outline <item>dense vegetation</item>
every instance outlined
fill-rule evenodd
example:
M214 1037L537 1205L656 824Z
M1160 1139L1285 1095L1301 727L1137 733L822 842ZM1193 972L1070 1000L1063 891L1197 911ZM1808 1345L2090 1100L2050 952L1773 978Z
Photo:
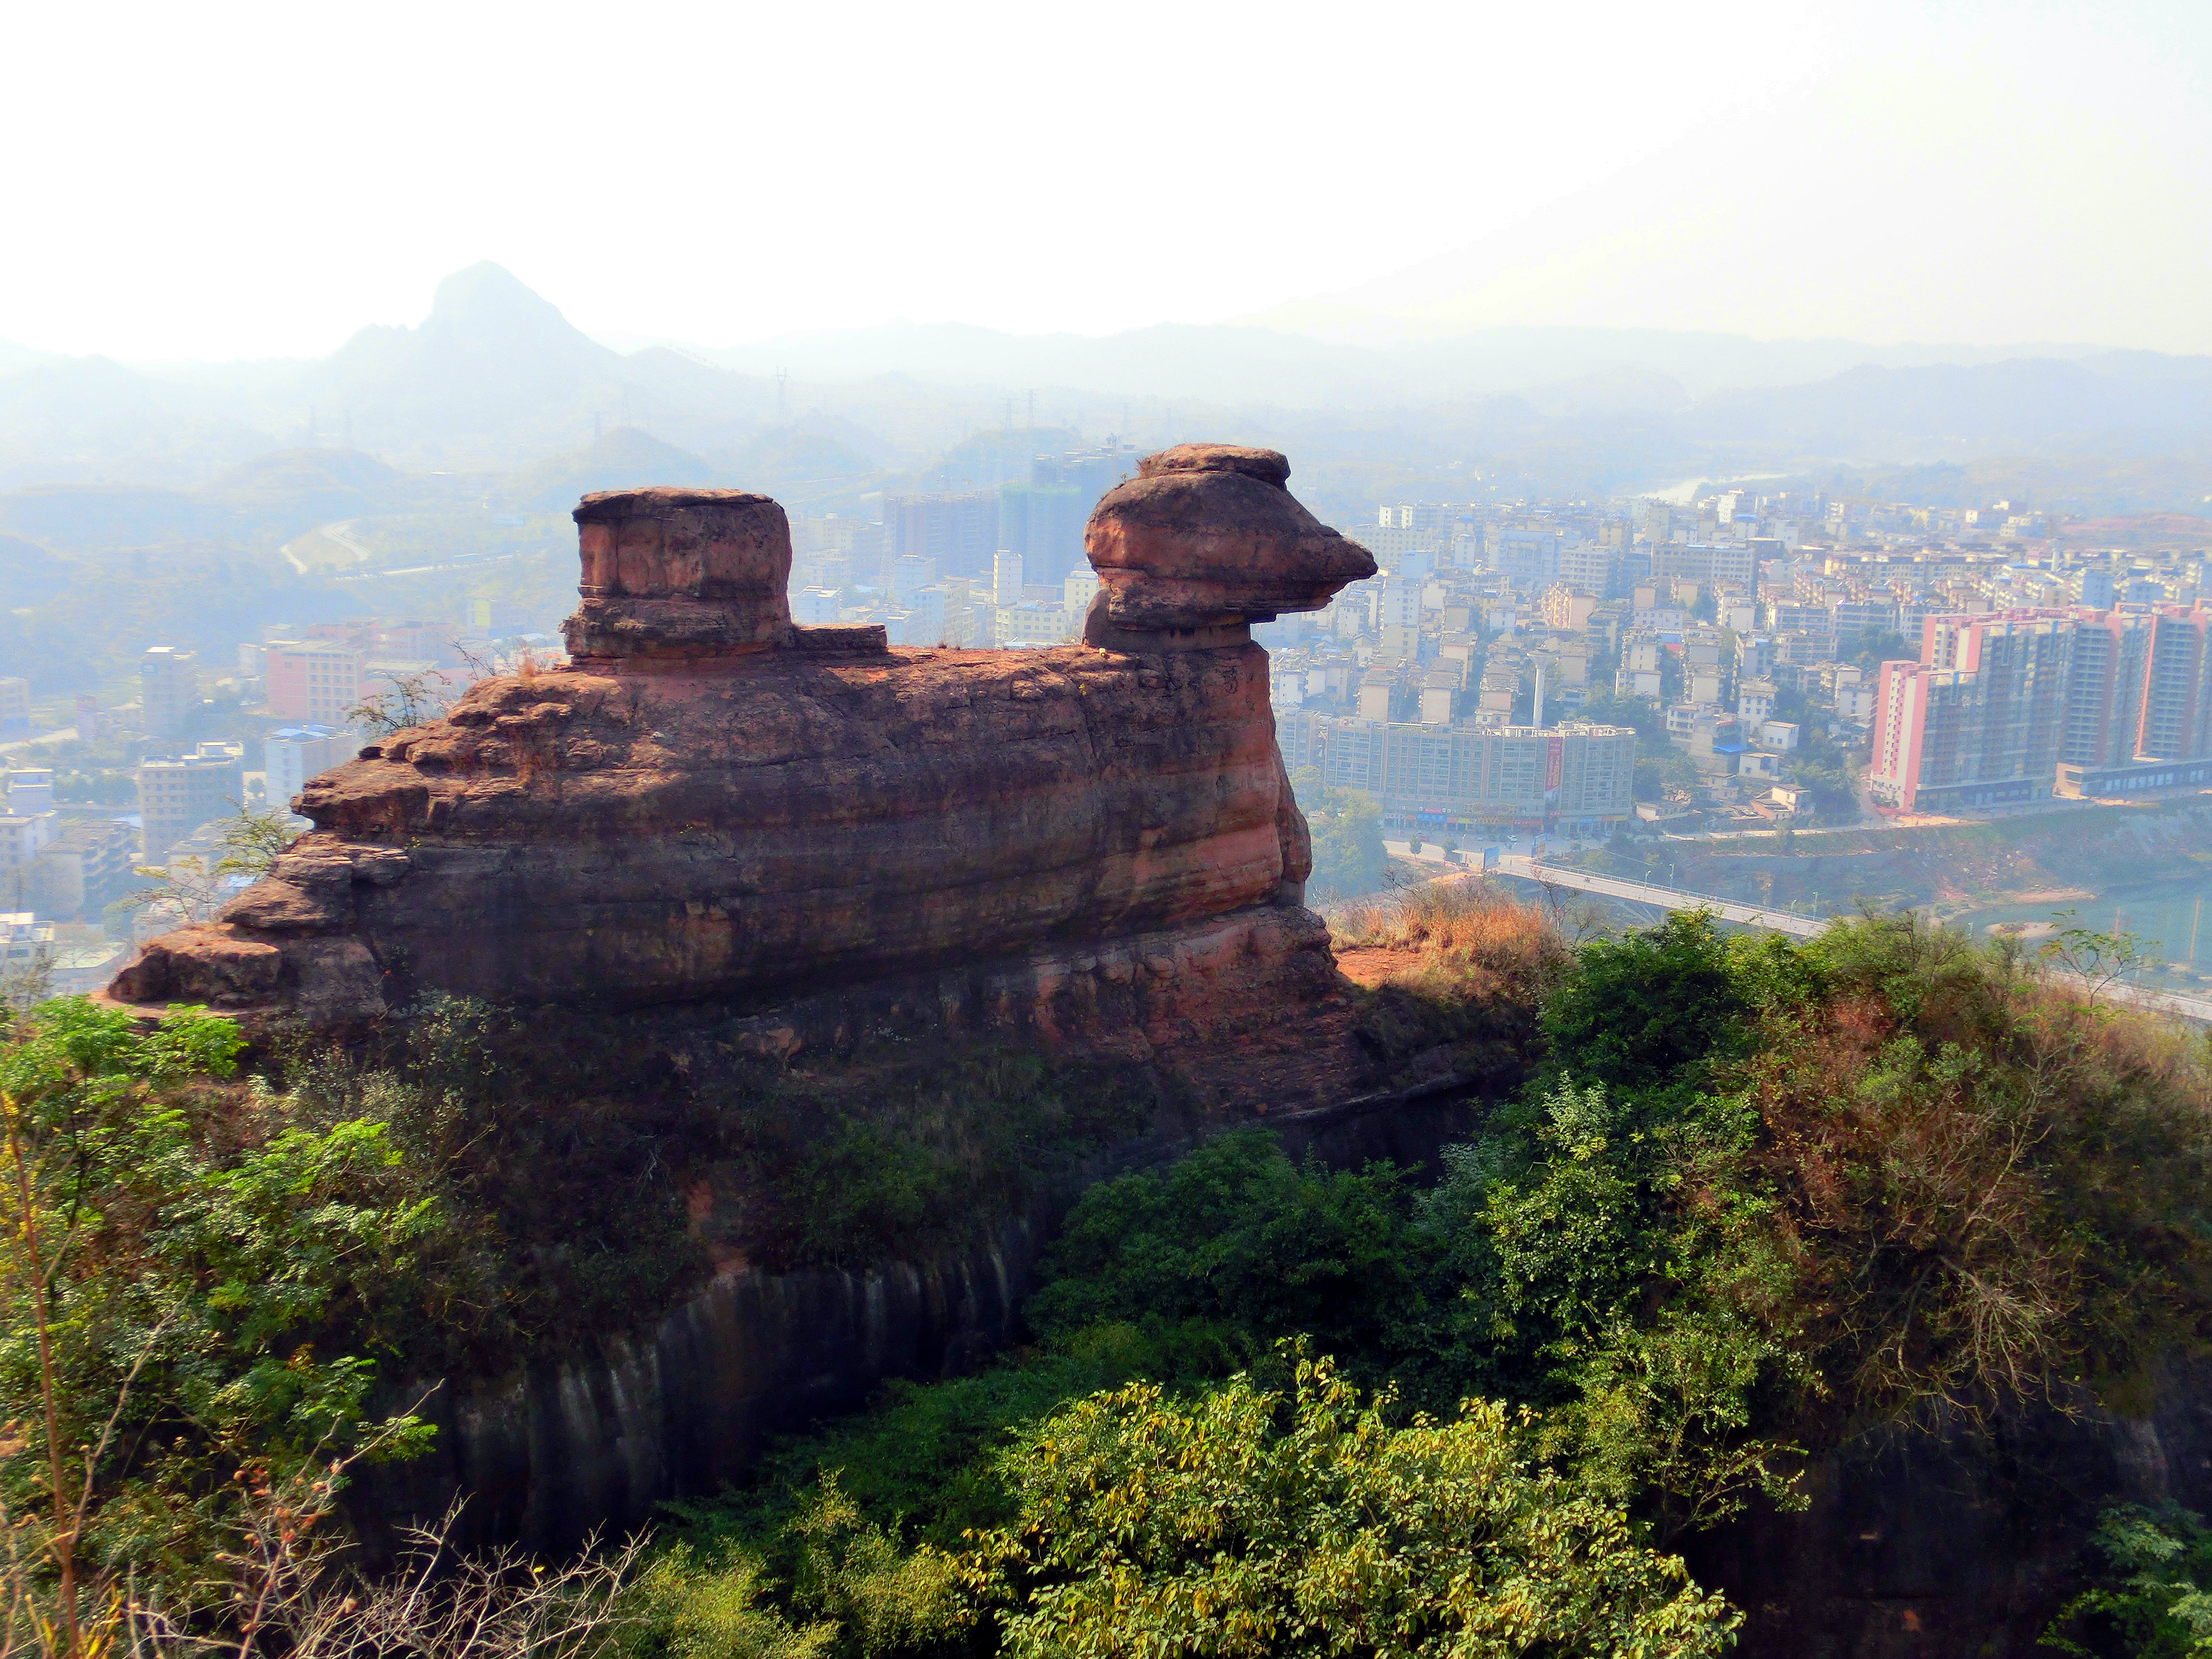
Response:
M1370 1389L1386 1421L1454 1420L1462 1399L1486 1400L1521 1452L1659 1551L1749 1505L1795 1506L1806 1461L1870 1423L1968 1421L2021 1404L2123 1396L2163 1348L2202 1339L2207 1313L2205 1051L2182 1031L2054 989L2027 959L1894 920L1845 923L1811 945L1721 938L1702 918L1680 917L1651 932L1581 946L1543 1002L1549 1056L1526 1091L1428 1182L1384 1165L1349 1171L1295 1164L1261 1131L1221 1135L1172 1168L1093 1187L1071 1217L1026 1311L1036 1346L983 1377L890 1390L878 1411L784 1448L744 1495L686 1513L696 1534L774 1583L798 1583L803 1517L824 1492L926 1553L1036 1522L1022 1460L1070 1423L1068 1400L1131 1401L1136 1378L1194 1403L1271 1394L1278 1424L1295 1420L1300 1357L1277 1346L1291 1332L1335 1358L1334 1383ZM2177 1570L2170 1592L2111 1579L2111 1604L2166 1628L2197 1607ZM2112 1620L2085 1601L2069 1626L2097 1654L2134 1651ZM1426 921L1430 938L1485 940L1498 917Z
M1026 1310L1030 1345L979 1376L889 1389L875 1409L779 1447L741 1492L677 1508L651 1552L556 1574L463 1581L548 1652L832 1654L993 1652L1709 1653L1724 1647L1736 1616L1673 1554L1691 1534L1750 1507L1796 1504L1805 1461L1867 1424L1976 1417L2124 1393L2165 1349L2202 1339L2208 1314L2206 1052L2183 1031L2055 988L2028 958L1893 919L1842 923L1810 945L1723 937L1701 916L1570 949L1532 912L1429 897L1406 906L1395 938L1421 965L1369 997L1378 1042L1498 1042L1505 1027L1540 1029L1528 1084L1433 1170L1295 1164L1265 1131L1221 1133L1174 1164L1094 1184L1073 1210ZM281 1535L293 1609L344 1580L343 1561L307 1544L356 1457L408 1455L422 1434L376 1381L547 1348L681 1295L719 1243L776 1261L856 1261L940 1243L1162 1110L1133 1080L1012 1059L850 1057L833 1075L734 1060L712 1028L532 1030L460 1004L430 1009L385 1054L295 1053L270 1078L227 1083L235 1044L221 1022L183 1018L150 1033L78 1002L32 1014L6 1050L15 1231L0 1376L13 1428L0 1453L21 1615L56 1616L64 1563L94 1625L122 1574L179 1626L225 1620ZM2203 1539L2186 1519L2113 1519L2100 1536L2100 1582L2053 1637L2100 1656L2193 1632ZM751 1175L743 1222L687 1218L672 1170L713 1163ZM266 1645L319 1651L294 1613Z

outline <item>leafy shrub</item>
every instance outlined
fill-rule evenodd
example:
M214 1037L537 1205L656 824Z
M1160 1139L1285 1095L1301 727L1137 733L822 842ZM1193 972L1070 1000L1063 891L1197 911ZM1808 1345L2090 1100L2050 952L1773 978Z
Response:
M2153 1512L2130 1504L2105 1510L2088 1547L2095 1567L2092 1586L2071 1601L2044 1633L2041 1644L2081 1659L2180 1659L2212 1650L2212 1533L2198 1516L2186 1511Z
M436 1200L410 1180L382 1125L362 1120L306 1124L266 1089L224 1087L241 1045L231 1022L185 1010L147 1030L125 1013L76 998L49 1001L17 1022L0 1049L8 1250L0 1260L0 1411L12 1426L0 1443L0 1475L17 1597L52 1596L52 1618L68 1629L79 1613L80 1565L110 1584L134 1574L140 1595L182 1614L233 1589L229 1560L264 1514L286 1508L302 1528L330 1511L337 1468L361 1453L405 1455L428 1434L407 1416L377 1423L367 1408L379 1350L394 1334L386 1286L440 1223Z
M1382 1164L1357 1172L1292 1166L1270 1133L1254 1128L1219 1135L1164 1172L1133 1174L1090 1188L1048 1254L1024 1318L1043 1339L1063 1344L1095 1324L1128 1324L1161 1334L1176 1329L1242 1333L1245 1358L1283 1333L1306 1333L1330 1349L1365 1354L1399 1349L1398 1325L1418 1314L1429 1242L1415 1231L1413 1208L1399 1172Z
M286 1055L285 1079L301 1111L325 1122L360 1117L387 1123L393 1144L441 1194L447 1224L413 1291L428 1314L409 1339L407 1363L422 1373L498 1371L525 1351L541 1358L654 1317L702 1283L717 1249L776 1271L807 1265L855 1266L967 1243L1093 1147L1131 1133L1157 1107L1145 1080L1122 1069L1053 1064L1030 1054L892 1047L814 1072L750 1059L736 1049L714 1017L578 1014L551 1023L464 1000L435 999L363 1054L304 1043ZM712 1193L714 1208L695 1215L693 1199Z
M1825 994L1779 1009L1765 1022L1765 1047L1739 1074L1760 1127L1755 1175L1774 1200L1778 1243L1795 1261L1811 1352L1858 1412L1894 1413L1926 1401L1977 1413L2003 1400L2075 1397L2084 1387L2118 1387L2169 1342L2202 1338L2212 1313L2212 1100L2203 1046L2159 1018L2094 1003L2041 978L2002 947L1981 949L1905 918L1838 925L1808 949Z
M758 1554L728 1536L706 1547L679 1540L652 1562L626 1596L622 1646L627 1653L692 1659L876 1659L878 1656L917 1654L959 1642L977 1621L977 1612L954 1558L940 1549L902 1547L883 1526L866 1520L830 1476L809 1495L782 1530L796 1547L791 1577L778 1583Z
M1552 1045L1540 1077L1469 1146L1448 1149L1426 1193L1397 1170L1298 1169L1257 1130L1219 1137L1170 1170L1119 1177L1087 1192L1048 1257L1026 1314L1054 1367L1091 1332L1127 1331L1136 1374L1187 1386L1256 1364L1276 1337L1302 1332L1359 1376L1437 1412L1477 1393L1541 1411L1540 1446L1610 1501L1643 1505L1667 1537L1733 1513L1756 1496L1789 1505L1803 1452L1931 1401L1967 1408L2118 1387L2165 1342L2199 1334L2208 1307L2204 1050L2156 1020L2086 1002L2013 957L1899 921L1844 922L1811 945L1722 937L1705 917L1680 915L1650 933L1583 945L1561 969L1541 1021ZM1035 1418L1040 1396L1007 1386L997 1432ZM1408 911L1393 938L1486 924ZM979 1418L959 1447L982 1448L992 1434Z
M1158 1096L1146 1080L1127 1069L1052 1062L1033 1053L963 1052L852 1067L817 1079L802 1072L754 1073L723 1098L726 1171L744 1182L749 1200L742 1245L750 1257L773 1267L809 1263L854 1266L966 1242L987 1221L1017 1212L1045 1180L1063 1173L1085 1153L1135 1134L1158 1109Z
M1711 1655L1728 1647L1740 1616L1689 1582L1680 1562L1637 1543L1624 1516L1528 1463L1516 1420L1501 1406L1473 1403L1450 1421L1389 1425L1387 1401L1364 1404L1328 1361L1298 1356L1289 1395L1259 1390L1245 1376L1186 1402L1143 1383L1072 1404L1005 1459L1020 1505L1021 1521L981 1540L969 1570L978 1590L1002 1604L1006 1649L1017 1656L1097 1653Z

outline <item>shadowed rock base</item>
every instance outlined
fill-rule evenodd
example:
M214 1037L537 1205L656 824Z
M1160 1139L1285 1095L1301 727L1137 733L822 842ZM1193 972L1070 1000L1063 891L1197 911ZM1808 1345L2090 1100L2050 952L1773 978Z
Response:
M1693 1576L1727 1594L1747 1615L1737 1653L1759 1659L2035 1659L2045 1629L2082 1585L2083 1549L2102 1510L2119 1503L2212 1512L2212 1364L2175 1354L2148 1378L2130 1415L2093 1407L2070 1418L2051 1407L2010 1412L1992 1421L1985 1438L1965 1430L1895 1429L1863 1436L1814 1465L1806 1480L1809 1505L1802 1514L1748 1516L1682 1545Z
M653 1521L661 1498L711 1493L749 1468L769 1438L863 1403L884 1377L940 1378L969 1372L1014 1332L1014 1309L1040 1252L1047 1213L1004 1224L986 1242L920 1263L889 1263L865 1271L811 1270L775 1275L744 1267L721 1272L703 1291L644 1332L603 1340L592 1353L556 1364L527 1365L492 1383L441 1388L429 1395L422 1415L439 1426L434 1455L411 1463L359 1470L347 1507L373 1553L390 1555L407 1520L439 1516L458 1492L467 1494L456 1540L466 1547L511 1542L550 1553Z

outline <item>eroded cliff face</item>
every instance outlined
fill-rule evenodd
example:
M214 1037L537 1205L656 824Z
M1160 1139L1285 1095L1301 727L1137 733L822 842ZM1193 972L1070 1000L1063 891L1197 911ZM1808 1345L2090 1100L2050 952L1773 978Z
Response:
M654 1323L552 1363L521 1365L506 1376L400 1390L402 1397L425 1397L422 1415L439 1428L430 1456L362 1469L347 1498L349 1515L374 1556L394 1553L398 1528L441 1515L465 1495L456 1540L468 1547L515 1543L552 1553L653 1522L663 1499L708 1494L741 1478L771 1438L860 1405L885 1377L936 1379L971 1371L1014 1333L1016 1300L1027 1287L1049 1213L1041 1206L1036 1214L1006 1220L967 1248L916 1263L889 1261L860 1272L817 1269L777 1274L733 1267Z
M1310 847L1274 743L1264 652L1249 640L1249 621L1320 603L1374 566L1364 551L1313 520L1281 486L1288 467L1273 453L1186 446L1102 501L1088 542L1105 582L1085 645L1040 652L888 650L878 629L794 629L783 601L791 555L781 508L741 492L630 491L587 498L579 508L583 605L568 625L572 667L479 684L441 720L387 738L308 786L297 805L317 826L211 923L157 939L115 980L111 994L132 1005L185 1001L343 1027L434 989L514 1003L629 1005L712 1000L764 1007L895 981L945 1003L947 1020L1133 1052L1185 1048L1196 1064L1211 1036L1250 1036L1290 1001L1325 1008L1334 979L1323 928L1301 905Z

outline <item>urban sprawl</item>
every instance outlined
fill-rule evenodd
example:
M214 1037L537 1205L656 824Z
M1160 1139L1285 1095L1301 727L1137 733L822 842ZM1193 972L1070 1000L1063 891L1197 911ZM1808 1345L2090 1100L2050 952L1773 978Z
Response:
M1261 625L1281 750L1294 779L1371 797L1386 835L1450 846L1504 835L1747 834L1866 817L1892 822L2212 787L2212 671L2203 549L2132 550L2078 545L2043 515L2000 501L1976 510L1826 499L1815 490L1690 489L1633 501L1377 505L1368 521L1339 526L1370 548L1382 569L1322 611ZM25 678L0 676L0 736L9 767L0 829L0 947L11 970L37 958L64 992L100 984L132 941L215 905L245 878L227 872L240 812L284 811L307 778L349 757L370 726L434 712L477 677L556 659L551 635L502 631L495 608L478 599L449 621L377 619L267 629L215 662L158 641L143 647L136 697L41 705ZM1097 583L1083 556L1083 526L1100 494L1134 471L1134 447L1115 444L1036 461L1029 479L989 490L872 496L861 514L794 519L791 610L799 623L880 622L894 645L1021 648L1076 641ZM137 740L102 787L91 755Z

